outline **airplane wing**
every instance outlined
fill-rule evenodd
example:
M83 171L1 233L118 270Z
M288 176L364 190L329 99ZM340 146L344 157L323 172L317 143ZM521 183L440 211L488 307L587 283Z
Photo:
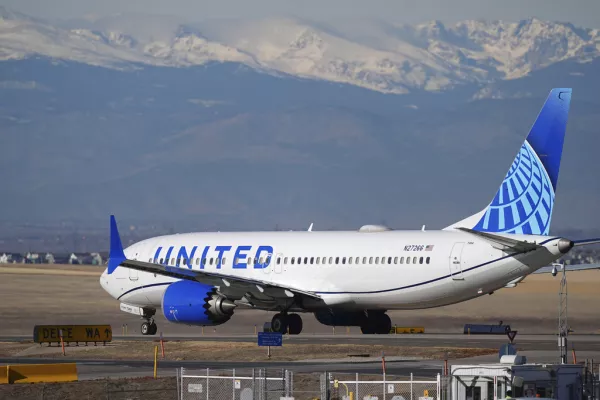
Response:
M526 252L531 251L543 247L533 242L522 241L486 232L477 231L472 229L461 227L455 228L457 229L474 235L484 239L492 243L494 247L503 250L512 250L518 252Z
M257 279L251 279L208 271L192 269L185 266L179 267L157 264L136 260L127 259L124 253L114 216L111 216L110 241L110 248L108 264L108 274L112 274L119 266L175 278L195 281L219 287L219 291L226 296L243 299L250 305L254 303L263 305L283 300L289 301L296 299L302 300L307 299L320 301L321 297L314 293L285 285L277 284Z

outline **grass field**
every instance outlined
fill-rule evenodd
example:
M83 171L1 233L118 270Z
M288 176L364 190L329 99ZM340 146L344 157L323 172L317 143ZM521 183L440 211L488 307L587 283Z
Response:
M61 323L66 324L112 324L114 333L118 334L123 324L127 323L130 334L139 332L140 320L136 317L119 311L119 303L102 290L98 279L104 268L91 266L35 265L22 265L9 264L0 266L0 314L4 318L0 328L0 335L31 334L35 324ZM394 324L401 326L424 326L427 332L462 332L463 324L475 322L497 323L500 319L522 333L556 333L558 310L558 295L560 278L545 274L531 276L514 288L501 290L464 303L434 309L389 312ZM600 312L597 307L600 296L600 271L588 271L568 273L569 309L569 323L576 333L600 333ZM255 323L260 328L263 322L270 320L272 313L261 311L237 311L228 323L212 328L206 328L205 333L253 334ZM160 330L166 334L189 333L200 333L200 328L170 324L159 314L157 321ZM332 333L331 327L320 325L311 314L305 314L303 334ZM336 334L343 334L347 330L338 328ZM358 328L354 327L349 332L359 333Z

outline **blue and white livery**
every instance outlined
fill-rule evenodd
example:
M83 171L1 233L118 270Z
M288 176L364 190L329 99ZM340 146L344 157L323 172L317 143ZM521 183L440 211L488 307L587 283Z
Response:
M311 229L301 232L239 232L189 233L148 238L123 250L114 217L111 217L111 246L108 267L100 279L102 287L121 304L121 310L139 315L146 320L142 325L142 334L155 334L157 330L153 317L158 309L170 322L201 326L222 324L232 317L235 309L242 307L275 311L271 324L274 331L299 335L302 329L300 313L311 312L323 325L360 326L363 333L388 333L392 324L385 311L437 307L464 301L514 285L528 275L544 268L571 250L573 246L600 242L600 238L576 242L549 234L572 89L553 89L491 203L478 213L439 231L395 231L383 226L366 225L356 231L315 232Z

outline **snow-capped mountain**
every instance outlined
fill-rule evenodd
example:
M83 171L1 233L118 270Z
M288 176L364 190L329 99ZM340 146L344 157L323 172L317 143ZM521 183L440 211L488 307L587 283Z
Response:
M435 21L414 26L391 24L379 21L368 21L350 26L326 26L308 21L285 18L254 21L210 21L199 24L183 24L170 21L153 32L151 23L144 25L139 18L132 24L123 16L62 24L35 19L0 8L0 60L19 59L39 55L112 68L140 68L143 64L170 67L184 67L214 62L237 62L269 73L284 73L300 77L346 83L382 92L406 93L414 89L434 91L448 89L464 83L488 83L498 80L520 78L532 72L565 60L588 61L600 55L600 32L595 29L580 29L569 24L531 19L518 22L463 21L451 26Z

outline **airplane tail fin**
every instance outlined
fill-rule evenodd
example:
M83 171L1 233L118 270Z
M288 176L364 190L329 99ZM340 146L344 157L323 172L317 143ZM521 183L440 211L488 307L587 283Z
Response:
M110 215L110 245L108 265L108 274L112 274L121 263L126 260L116 222L114 215Z
M462 227L485 232L548 235L550 227L556 189L572 91L570 88L556 88L551 90L547 99L495 196L490 204L482 211L445 228L447 230Z

